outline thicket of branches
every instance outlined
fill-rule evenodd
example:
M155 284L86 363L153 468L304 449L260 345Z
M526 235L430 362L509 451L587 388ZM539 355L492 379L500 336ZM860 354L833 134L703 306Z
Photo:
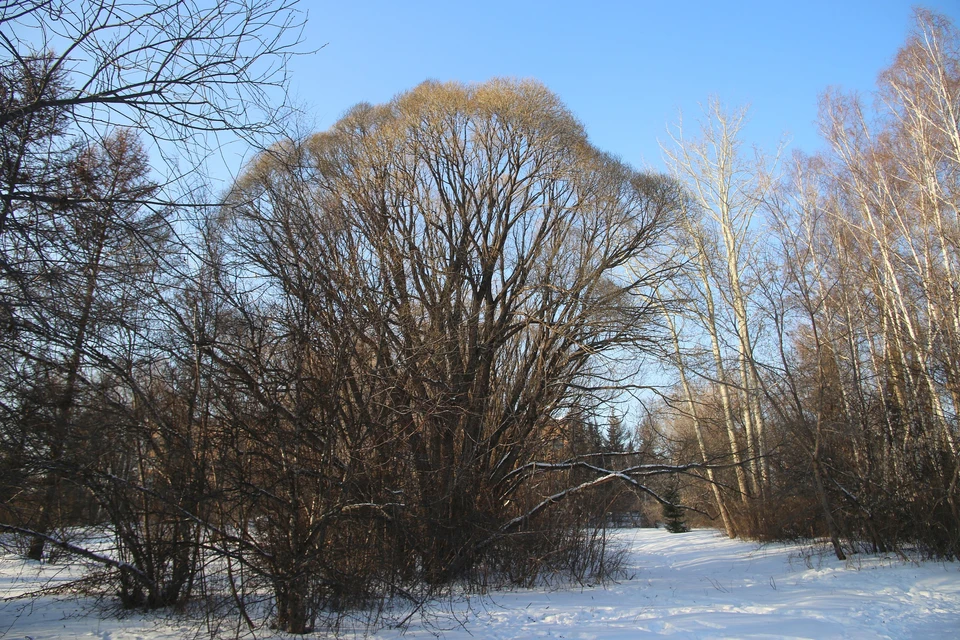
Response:
M822 123L831 150L817 157L745 155L739 133L746 114L712 105L696 138L678 128L667 155L672 177L640 173L591 146L582 127L552 93L536 82L426 83L381 106L358 105L326 132L288 140L271 97L282 96L300 17L293 2L14 2L0 8L0 527L34 561L62 554L107 567L107 583L126 608L203 604L254 628L265 620L286 632L303 633L357 607L374 614L394 598L418 605L454 583L472 588L607 576L615 566L602 533L609 511L636 509L636 496L715 514L730 535L768 537L828 536L838 556L867 545L955 558L960 540L957 452L960 360L960 183L960 36L943 18L920 11L916 31L882 80L874 111L838 94L824 97ZM637 362L655 353L676 373L676 385L634 434L614 417L601 435L612 402L637 389ZM202 161L215 136L269 141L217 201L197 203ZM183 152L177 172L167 163L175 144Z

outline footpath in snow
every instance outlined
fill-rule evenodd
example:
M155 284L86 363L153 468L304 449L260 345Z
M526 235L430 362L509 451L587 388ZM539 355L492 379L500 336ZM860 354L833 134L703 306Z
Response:
M376 639L431 640L439 635L450 640L545 638L621 640L651 638L888 638L960 638L960 563L909 563L895 557L857 556L846 562L801 546L763 545L731 540L708 530L673 535L661 530L637 529L617 531L614 538L627 547L627 579L601 587L516 590L441 605L426 621L416 621L405 631L385 629L371 636ZM26 606L21 600L0 604L0 637L13 639L96 638L103 640L166 640L171 638L204 637L183 624L137 616L122 619L100 619L84 600L46 597ZM30 565L6 556L0 564L0 596L13 595L37 586L42 576L50 579L53 568ZM276 638L265 632L259 638Z

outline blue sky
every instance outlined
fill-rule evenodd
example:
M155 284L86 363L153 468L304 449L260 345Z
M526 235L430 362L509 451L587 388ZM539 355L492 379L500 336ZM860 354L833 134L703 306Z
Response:
M326 47L294 61L293 76L295 94L304 105L313 129L327 129L349 107L359 102L381 103L427 79L475 82L498 76L538 79L556 93L583 123L595 145L638 166L662 167L658 141L665 138L667 124L675 122L680 108L689 123L699 114L699 105L715 94L728 106L751 105L749 140L771 148L785 134L792 140L790 147L813 152L820 144L815 124L818 95L830 85L867 94L875 85L877 74L890 63L912 27L912 2L888 0L728 2L611 1L565 2L487 0L483 2L429 1L305 2L309 12L305 48ZM960 23L960 0L939 1L922 4Z

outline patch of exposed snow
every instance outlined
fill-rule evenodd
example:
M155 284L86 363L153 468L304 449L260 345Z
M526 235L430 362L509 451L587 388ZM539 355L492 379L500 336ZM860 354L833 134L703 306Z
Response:
M629 551L626 561L629 579L610 585L558 590L522 589L445 603L424 619L415 619L408 630L383 629L371 637L379 639L433 639L439 633L451 640L533 638L601 639L616 640L651 638L876 638L960 638L960 566L956 563L915 563L875 556L856 556L845 563L797 545L766 545L730 540L708 529L674 535L658 529L621 530L614 535ZM81 638L107 640L159 640L204 636L185 623L144 615L103 619L85 599L44 596L33 601L14 600L0 604L0 636L13 639ZM12 596L76 577L66 570L5 557L0 560L0 596ZM265 629L258 637L273 638Z

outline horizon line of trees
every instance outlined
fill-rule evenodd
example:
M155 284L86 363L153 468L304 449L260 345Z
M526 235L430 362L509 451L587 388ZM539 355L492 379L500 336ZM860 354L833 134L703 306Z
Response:
M672 175L641 173L590 145L583 127L553 94L537 82L425 83L383 105L357 105L327 131L291 140L282 109L267 102L286 87L285 62L299 46L297 2L171 0L140 5L22 0L0 9L0 464L0 535L30 558L71 557L102 566L102 580L126 607L184 606L201 600L212 618L229 616L253 630L265 621L292 634L337 625L344 612L361 608L379 616L391 600L407 600L416 608L451 585L531 584L559 576L585 581L616 575L617 559L603 534L609 511L637 508L640 496L675 513L678 501L736 535L755 538L828 537L839 557L867 546L955 559L960 548L957 442L960 377L960 35L945 18L919 10L916 30L882 78L875 110L839 93L824 96L821 121L830 152L787 159L744 153L739 133L746 116L712 103L697 138L677 132L666 154ZM217 146L211 134L265 143L226 193L211 199L202 171L203 154ZM610 411L623 396L643 389L640 363L652 357L677 374L658 406L632 433ZM113 543L106 549L78 536L98 526ZM172 142L184 149L179 165L165 161ZM266 120L244 108L260 104Z

